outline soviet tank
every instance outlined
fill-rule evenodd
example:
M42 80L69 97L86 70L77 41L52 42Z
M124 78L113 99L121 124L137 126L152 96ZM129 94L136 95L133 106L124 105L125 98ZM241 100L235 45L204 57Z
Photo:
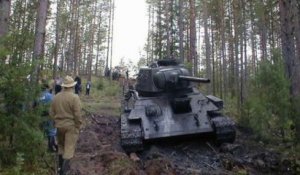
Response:
M145 143L152 140L165 139L180 137L199 136L203 134L207 134L211 135L217 144L228 142L234 142L236 133L234 120L222 114L223 102L220 98L210 95L205 95L198 90L195 86L196 83L210 83L210 79L204 78L192 77L186 67L173 60L160 60L147 67L139 69L139 71L135 88L129 88L124 97L124 107L121 116L121 145L126 152L133 152L142 151Z

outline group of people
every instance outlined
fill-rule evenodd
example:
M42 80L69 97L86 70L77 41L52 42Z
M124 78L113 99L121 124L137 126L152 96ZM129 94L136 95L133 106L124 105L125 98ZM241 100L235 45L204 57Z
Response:
M43 90L39 100L40 102L45 108L41 116L50 116L50 119L46 119L44 123L43 127L47 135L48 141L48 150L54 152L58 152L59 158L58 169L60 175L64 175L69 166L69 161L74 155L76 143L79 136L79 132L82 127L83 122L81 114L81 104L79 96L81 89L81 80L78 76L74 80L71 76L67 76L63 79L57 77L50 88L48 84L43 84L42 88ZM91 87L91 82L89 81L86 87L86 95L89 95ZM53 89L55 94L53 96Z
M49 84L49 92L52 93L56 94L60 92L62 90L62 86L63 80L61 77L56 77L56 78L51 80ZM79 94L78 95L82 92L81 79L79 76L76 76L74 80L75 81L77 82L74 89L75 90L75 94ZM85 95L88 95L89 96L91 88L91 81L87 81L86 86L86 90Z

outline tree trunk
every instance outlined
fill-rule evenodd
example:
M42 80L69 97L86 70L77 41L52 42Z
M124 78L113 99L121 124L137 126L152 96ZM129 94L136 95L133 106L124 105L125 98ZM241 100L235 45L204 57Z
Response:
M112 17L111 30L111 45L110 52L111 50L110 59L110 70L112 70L112 66L113 54L113 37L114 31L113 33L114 29L114 21L115 5L115 0L111 0L113 1L112 4L112 8L111 6L112 10L112 15L111 19ZM110 80L112 80L112 71L110 75Z
M98 76L99 63L100 47L102 43L101 28L102 17L102 13L100 10L98 19L98 28L97 43L97 51L96 60L95 71L95 75Z
M11 1L9 0L0 0L0 37L4 36L8 31L9 16L10 14Z
M171 11L169 10L171 9L170 6L170 0L165 0L165 19L166 17L165 22L165 26L167 43L166 48L166 56L169 60L171 57L171 51L170 34L171 30L170 28L170 24L172 23L170 15Z
M294 13L296 18L295 19L294 23L296 27L295 28L296 44L297 53L296 56L299 61L300 59L300 2L299 0L297 1L298 0L293 0L294 4L293 6L294 8Z
M253 3L254 2L250 1L250 14L251 30L251 48L252 64L252 72L250 73L255 74L256 72L256 66L257 68L256 63L257 58L256 54L257 56L256 49L257 51L256 46L256 40L254 28L255 24L254 21L255 19L253 11L254 11Z
M212 84L212 94L215 95L216 93L216 69L215 52L215 35L213 25L212 18L210 18L210 33L211 39L210 43L211 49L211 62L212 60L211 64L212 66L211 75L212 73L211 78L212 80L210 84Z
M38 10L36 24L35 40L34 43L33 60L37 61L35 68L34 73L31 80L37 83L39 79L40 69L41 62L43 59L44 49L46 28L46 24L48 5L48 0L39 0Z
M198 67L197 64L198 64L196 52L196 42L197 38L196 33L196 17L195 4L195 0L189 0L190 4L190 53L189 62L194 63L194 70L193 74L196 75L197 75L198 71Z
M229 65L230 69L229 74L229 86L231 98L235 96L235 62L234 57L235 59L234 52L234 44L233 27L233 13L232 6L229 2L228 9L229 7L229 14L231 14L231 16L229 18L229 30L228 28L229 41L228 45L229 59L230 64Z
M180 59L181 63L184 63L184 50L183 46L184 32L183 16L183 0L179 0L179 8L178 6L179 14L178 24L179 28L179 51Z
M225 7L224 0L222 0L221 11L222 16L221 19L222 19L221 24L221 50L222 68L222 78L223 82L222 83L221 98L225 99L227 92L227 86L228 82L227 77L227 73L226 66L227 68L226 51L226 43L225 32L226 34L225 27Z
M151 39L151 17L152 19L151 12L151 8L152 10L150 3L148 6L148 27L147 25L148 29L147 38L146 53L146 64L148 65L150 62L150 53L151 41L150 37Z
M248 58L248 52L247 47L248 49L247 40L248 40L247 35L247 31L246 20L247 22L246 15L246 1L243 1L243 22L244 20L243 27L243 32L244 48L244 66L243 78L243 82L244 80L242 88L243 89L242 100L242 104L244 103L244 99L247 99L248 89Z
M158 10L157 19L158 27L157 25L158 29L157 30L158 34L157 43L156 42L157 47L157 51L158 59L162 59L163 54L162 53L162 38L163 40L162 31L162 6L161 1L158 1Z
M285 62L287 76L291 81L291 94L294 98L300 95L300 81L298 80L299 70L300 72L299 65L298 61L299 62L296 58L295 53L295 47L294 42L295 44L294 35L294 27L293 20L294 16L292 13L292 5L290 1L288 0L279 0L280 13L281 21L281 31L282 47L283 55Z
M109 9L110 7L109 14L109 22L107 32L107 48L106 63L105 71L106 73L109 69L109 61L110 49L111 33L110 34L111 30L111 26L112 18L111 19L112 13L112 0L109 0Z
M267 28L266 19L265 8L263 8L264 12L262 14L260 23L260 27L261 41L261 49L262 53L261 57L263 61L264 60L267 59L268 55L267 57ZM265 6L263 1L262 3L261 1L263 7L264 6Z
M205 47L206 65L206 77L209 79L211 79L211 51L209 35L208 30L208 18L207 3L205 0L203 3L204 8L203 15L204 25L205 43ZM207 86L207 94L212 94L212 87L210 82Z
M233 21L234 37L234 88L235 94L237 97L237 106L239 111L240 109L240 94L239 92L240 88L239 75L240 77L239 70L239 48L240 43L242 45L239 41L240 41L241 32L240 28L241 23L240 16L240 5L239 0L234 0L233 3Z
M97 7L96 4L96 0L95 0L93 10L93 18L90 24L89 39L89 51L87 63L87 74L88 72L87 80L90 81L91 81L92 73L92 66L94 55L94 39L95 27Z
M296 58L295 49L295 44L294 46L295 41L294 36L294 28L295 26L294 21L295 17L292 8L293 10L293 5L290 0L279 0L280 19L281 23L281 32L282 48L283 56L285 63L286 77L291 80L291 85L290 89L292 98L294 103L296 103L296 101L300 99L300 60ZM299 141L300 138L300 127L299 125L300 121L299 117L295 117L296 132L296 136ZM294 109L296 113L296 114L300 114L299 107L296 107ZM298 104L293 104L296 106L298 106Z
M59 37L60 29L60 20L61 8L63 0L57 0L57 4L56 23L55 39L54 54L54 60L53 69L53 73L52 75L53 79L56 78L57 68L58 55L60 44L60 35Z
M80 43L79 38L80 38L79 34L80 36L79 20L80 10L79 6L80 4L80 0L76 0L76 7L75 5L76 10L75 11L75 15L76 15L74 20L75 22L75 37L73 53L74 57L73 60L74 58L73 75L74 76L80 75L79 74L79 67L78 63L79 59Z

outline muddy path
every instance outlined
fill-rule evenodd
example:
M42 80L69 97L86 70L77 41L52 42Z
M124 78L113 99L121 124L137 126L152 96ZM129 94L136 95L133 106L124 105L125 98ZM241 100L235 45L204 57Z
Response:
M84 130L81 132L77 147L75 156L71 162L71 168L69 174L74 175L108 175L112 174L121 175L155 175L160 174L164 175L209 174L295 174L295 168L290 160L283 159L280 153L264 148L264 145L257 143L251 141L251 134L239 128L236 142L233 144L225 144L217 147L206 139L197 139L185 141L178 141L155 143L149 144L143 152L137 153L137 157L128 155L123 151L120 145L120 129L119 116L98 115L89 113L86 117L87 124Z

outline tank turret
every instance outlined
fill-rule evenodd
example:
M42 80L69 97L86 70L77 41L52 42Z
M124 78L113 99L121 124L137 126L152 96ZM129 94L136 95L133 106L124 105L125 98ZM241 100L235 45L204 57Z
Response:
M154 84L157 88L165 90L180 89L185 88L189 88L190 86L190 82L204 83L208 83L211 81L210 80L206 78L202 78L194 77L188 75L188 70L184 68L173 68L169 69L163 69L155 73L153 78Z
M142 96L152 96L161 95L161 93L173 93L177 91L187 90L191 88L192 86L191 82L204 83L209 83L210 81L209 79L190 76L189 71L175 60L160 60L150 66L151 67L141 68L138 75L136 87L137 92Z
M223 102L220 98L210 95L205 95L198 90L194 85L196 83L210 83L210 80L206 78L200 78L191 76L187 68L180 64L175 60L160 60L147 67L139 69L136 86L134 90L130 90L128 95L123 97L125 105L124 111L121 115L121 144L126 152L131 152L143 150L144 143L153 140L171 138L195 136L200 136L203 134L211 134L216 143L233 142L235 139L235 124L233 120L222 114Z

